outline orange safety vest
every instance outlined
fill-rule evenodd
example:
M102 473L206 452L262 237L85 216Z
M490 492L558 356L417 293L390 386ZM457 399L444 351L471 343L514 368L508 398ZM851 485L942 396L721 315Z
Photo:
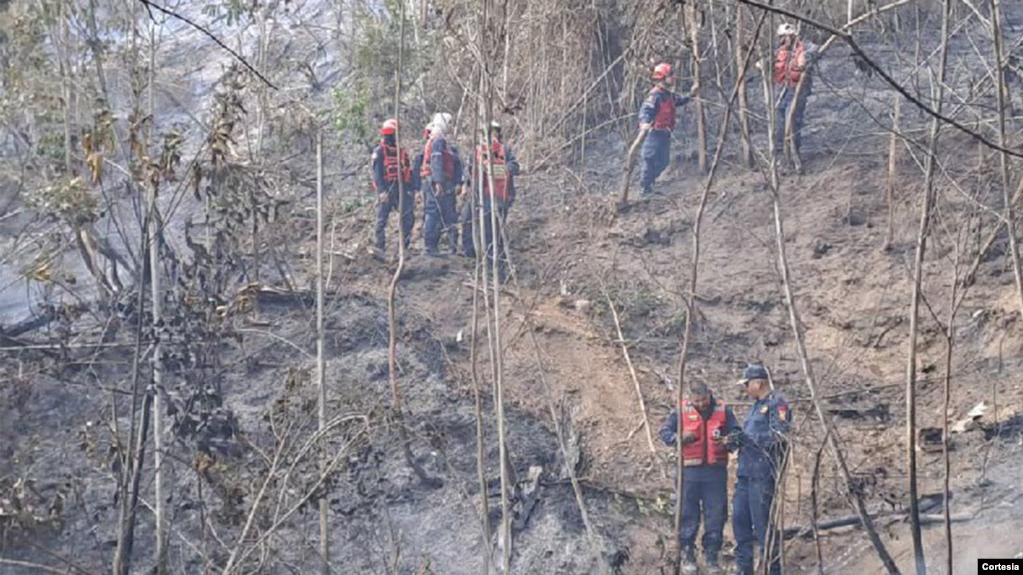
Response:
M697 440L683 447L683 462L685 466L715 465L720 466L728 465L728 453L724 443L715 443L712 438L721 436L727 421L725 403L715 398L713 410L709 419L704 421L699 412L689 400L684 400L680 411L683 432L694 432Z
M776 84L796 87L802 76L802 72L795 67L805 67L805 49L802 41L797 41L792 51L787 46L783 45L779 47L774 65L774 80Z
M404 184L411 184L411 165L407 153L403 148L401 151L401 158L399 163L397 147L388 146L383 140L380 144L384 154L384 181L387 183L394 183L398 181L399 173Z
M491 144L490 155L488 159L486 144L480 144L477 149L476 160L476 165L483 168L480 172L484 189L489 194L489 180L493 178L494 192L490 196L500 200L507 200L508 175L505 147L495 138Z
M655 97L659 93L663 93L653 123L653 129L658 130L673 130L676 123L676 103L674 95L658 85L650 91L649 95Z
M449 147L446 145L443 153L443 176L446 181L450 182L454 180L455 168L455 159ZM422 165L420 171L420 175L424 178L430 177L432 173L432 148L435 138L431 137L424 148Z

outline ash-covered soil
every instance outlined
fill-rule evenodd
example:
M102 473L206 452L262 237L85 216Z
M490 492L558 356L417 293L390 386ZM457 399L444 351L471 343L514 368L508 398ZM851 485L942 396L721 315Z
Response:
M331 277L326 318L328 431L316 442L314 310L308 298L271 298L230 320L241 340L224 344L217 373L223 405L233 417L225 429L172 442L168 455L171 564L175 573L216 571L233 558L244 572L311 573L317 566L317 494L329 499L330 539L337 573L480 573L485 554L500 562L501 542L481 538L482 493L477 476L476 385L480 388L488 524L496 534L501 515L497 430L485 330L479 328L476 366L472 366L472 268L457 258L431 259L414 248L398 293L397 379L405 416L395 417L388 374L387 288L393 268L367 255L373 216L354 183L339 178L330 185L336 226L330 229ZM670 552L670 453L656 442L656 428L674 400L697 201L705 182L692 163L692 125L678 133L675 162L654 196L611 219L624 143L614 140L592 143L568 171L526 172L508 228L516 279L502 294L500 310L509 457L514 482L513 573L596 573L603 562L625 573L658 573ZM892 92L875 76L857 75L845 49L836 46L821 66L821 80L809 105L806 176L785 175L781 195L793 285L819 387L868 508L881 513L906 507L904 394L910 289L922 181L919 148L899 145L892 245L885 251L887 139ZM976 429L952 436L951 483L957 569L969 570L977 556L1023 552L1013 535L1023 528L1018 478L1023 470L1020 306L1004 236L985 255L954 319L950 413L943 415L948 302L955 275L969 268L1000 207L996 155L949 128L943 137L935 230L926 263L918 366L920 427L959 420L981 401L990 406ZM122 327L116 348L48 354L30 350L5 351L2 367L8 380L0 423L1 556L76 573L108 572L117 534L115 426L126 437L132 330ZM686 380L707 381L741 413L744 399L733 384L746 361L764 360L793 406L795 449L785 495L786 525L807 525L813 463L824 436L810 404L779 283L771 197L761 173L741 167L730 152L713 187L702 227L697 309ZM881 568L860 530L829 531L821 542L830 573L878 572ZM824 456L819 513L826 520L853 513L834 463ZM136 573L149 569L153 544L151 474L145 475L136 541ZM912 568L911 541L904 522L881 521L882 537L905 572ZM900 82L912 82L905 50L863 40ZM817 572L814 543L798 539L788 545L787 572ZM940 453L920 453L921 493L940 492L943 470ZM943 536L939 522L925 528L930 568L943 573ZM613 317L616 311L648 414L643 415ZM969 63L977 37L955 40L952 60ZM926 118L906 110L901 127L909 135L923 135ZM568 469L577 474L590 526L583 523ZM313 266L307 257L296 263L300 287L309 286ZM295 216L293 233L311 239L311 220ZM31 573L30 567L0 563L0 573ZM331 467L325 483L319 481L321 460ZM306 192L299 209L313 205Z

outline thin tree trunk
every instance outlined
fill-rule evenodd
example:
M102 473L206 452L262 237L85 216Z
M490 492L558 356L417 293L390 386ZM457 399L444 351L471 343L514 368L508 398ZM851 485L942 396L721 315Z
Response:
M405 421L398 379L397 356L397 322L396 301L398 286L405 262L404 239L403 232L400 233L398 264L392 276L388 291L388 323L389 329L388 362L389 380L391 389L393 414L398 421L398 431L406 461L422 482L431 487L439 487L443 482L439 479L428 475L423 467L417 462L411 449L410 439ZM397 67L395 71L395 86L394 101L395 119L400 121L400 96L402 89L402 68L404 64L405 24L406 24L405 5L401 3L400 18L400 37ZM400 214L403 207L404 183L399 176L398 180L399 196L399 229L401 229ZM400 158L402 151L400 122L396 134L396 147Z
M926 563L920 526L916 450L916 362L920 302L922 295L922 279L932 207L935 193L934 175L941 124L936 118L931 122L929 153L926 160L925 189L916 246L912 295L910 306L909 346L906 371L906 405L907 409L906 442L908 493L910 501L910 527L912 538L916 571L918 575L926 575ZM940 115L943 105L948 49L951 2L945 2L942 24L940 53L939 78L931 86L935 109Z
M887 184L886 188L887 192L888 217L886 237L882 250L887 251L891 249L894 239L895 199L894 201L895 189L895 177L896 173L900 109L902 97L895 95L893 107L893 123L889 141Z
M500 268L501 250L497 249L498 222L496 200L491 201L490 222L492 233L491 263L493 299L493 351L495 400L496 404L499 446L502 511L502 557L503 573L510 573L510 566L512 550L511 511L508 494L512 486L509 475L503 392L503 354L500 331L500 291L501 287ZM489 77L485 66L481 76L483 86L480 94L484 98L483 113L483 126L489 126L492 118L493 94L493 78ZM483 21L487 23L492 12L492 2L488 1L484 4ZM488 178L488 190L494 190L493 173L488 170L484 171L477 166L481 173ZM489 164L490 144L484 137L486 156L482 159Z
M824 563L822 547L820 535L818 527L819 515L819 500L820 468L823 452L827 444L824 440L815 453L813 469L811 481L811 510L812 532L815 545L815 549L817 560L817 569L818 575L824 575Z
M143 352L141 348L143 314L139 313L133 367L132 397L131 426L129 437L134 438L135 424L136 418L141 416L136 443L129 448L122 460L124 464L120 489L120 505L118 537L113 566L113 575L128 575L131 570L133 554L134 532L137 515L139 494L145 459L145 454L151 420L151 409L152 395L146 392L140 410L138 402L141 367ZM138 290L138 310L144 309L144 290ZM143 249L145 252L149 234L143 234ZM142 285L142 280L139 276L137 285ZM142 266L138 267L141 277Z
M753 156L750 132L747 90L745 85L746 79L746 67L742 43L744 36L744 7L736 4L733 9L735 10L734 46L733 50L735 57L738 92L738 117L741 142L741 162L747 168L751 168L753 164Z
M154 346L152 415L154 440L154 489L155 511L156 553L156 575L164 575L169 573L167 564L168 554L166 535L164 458L164 432L162 416L162 348L160 338L157 338ZM153 327L155 331L159 331L162 320L162 297L160 283L160 249L162 233L157 199L158 181L150 186L149 206L150 240L149 248ZM149 28L148 104L150 119L155 116L155 76L156 24L150 21ZM146 143L152 144L152 127L155 122L151 121L147 124Z
M949 440L950 434L951 393L953 356L955 336L955 327L956 315L959 307L958 296L959 276L958 278L959 253L957 245L952 281L950 289L949 312L948 322L946 326L946 344L945 367L942 428L943 446L943 489L944 527L946 542L946 573L953 574L953 543L950 508L951 491L950 486L951 465Z
M68 176L73 173L72 142L71 134L72 130L71 109L72 91L70 75L70 67L69 46L70 40L68 30L67 16L65 12L66 6L65 2L59 2L57 9L57 16L55 40L59 73L61 81L61 91L64 131L64 151L65 171Z
M142 339L145 302L145 291L142 287L146 280L143 262L148 257L150 244L155 240L150 234L152 213L148 213L141 224L139 262L136 267L137 275L135 284L139 287L137 297L138 321L136 327L136 343L133 363L132 392L128 449L122 461L124 466L122 473L117 545L113 563L113 575L129 575L133 560L134 538L142 473L144 468L146 447L148 443L152 411L152 395L147 387L143 394L141 387ZM89 23L93 42L98 40L95 18L95 0L90 3ZM97 47L93 53L97 63L97 72L106 97L105 81L102 72L101 55ZM131 52L137 55L137 30L133 25L131 36ZM136 2L131 2L132 23L136 16ZM129 160L133 157L134 149L127 149ZM141 408L138 401L141 394L143 399ZM139 100L135 100L136 111Z
M707 139L706 116L702 98L696 97L694 103L697 128L697 139L696 144L697 148L698 166L701 174L707 172ZM692 71L694 83L699 83L701 76L701 54L699 28L699 14L695 5L690 4L689 15L690 37L692 49Z
M991 17L994 42L997 63L996 70L998 81L998 111L999 144L1004 150L1007 144L1006 129L1006 110L1007 104L1006 97L1008 92L1005 80L1004 67L1007 61L1004 51L1001 23L1001 0L992 0ZM1018 246L1015 234L1014 210L1010 195L1009 157L1003 150L1000 154L1000 163L1004 203L1004 214L1009 240L1009 256L1011 257L1021 313L1023 319L1023 275L1020 268Z
M711 48L712 55L711 58L714 64L714 68L716 87L720 92L724 93L724 83L723 70L727 65L727 59L724 64L722 61L722 50L719 38L717 26L719 10L716 0L709 0L709 4L707 20L710 24ZM727 22L727 12L722 19Z
M152 414L154 442L154 466L155 472L154 485L156 548L156 560L157 574L162 575L168 572L166 563L167 557L166 527L164 512L164 471L162 467L164 460L162 408L162 352L160 338L157 338L154 347L152 402ZM150 188L149 203L149 236L150 281L151 287L153 330L159 331L161 323L161 301L159 265L160 261L157 222L156 183Z
M317 384L318 394L318 433L323 434L327 420L326 407L327 400L326 395L325 360L324 352L325 346L324 315L324 278L323 261L324 257L323 184L323 151L322 130L317 130L316 150L317 174L316 186L317 198L316 281ZM321 572L325 575L330 574L330 548L328 526L328 502L325 493L321 492L319 500L320 556L323 562ZM325 473L326 460L321 457L320 465L321 474Z
M475 225L473 230L475 253L477 254L473 284L473 306L470 341L470 360L476 423L476 441L477 475L480 493L480 510L482 529L484 569L484 575L489 574L492 557L490 546L491 529L490 525L486 475L486 464L484 442L483 410L478 369L477 339L479 324L480 292L478 288L483 260L479 256L483 253L481 237L482 231L479 225ZM474 210L471 217L476 218L478 210ZM469 195L476 193L474 187ZM478 169L474 177L478 180Z
M399 259L388 290L388 316L389 332L388 357L389 377L392 399L392 408L396 417L402 419L402 404L397 375L397 361L396 356L397 334L396 304L397 288L404 265L402 239L399 243ZM404 36L404 3L400 3L402 7L401 16L401 45L399 50L397 67L395 71L395 86L394 101L395 121L399 120L398 113L400 109L401 73L403 55L402 51ZM398 158L402 156L400 124L395 135ZM402 184L402 178L398 177L398 184L400 188ZM407 444L406 437L402 437L403 443ZM399 221L399 234L402 228ZM423 5L424 15L426 2ZM399 220L401 207L399 205ZM399 196L399 202L403 199ZM398 427L404 428L403 424Z

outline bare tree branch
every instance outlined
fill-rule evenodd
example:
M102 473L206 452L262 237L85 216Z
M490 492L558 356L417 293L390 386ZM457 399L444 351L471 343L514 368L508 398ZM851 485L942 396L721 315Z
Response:
M278 90L277 86L272 83L262 74L246 61L246 59L225 44L212 33L205 28L186 17L168 9L153 3L149 0L138 0L149 10L153 8L171 17L179 20L191 26L211 39L219 46L228 52L233 56L269 87L275 90ZM150 10L150 16L152 19L152 14Z

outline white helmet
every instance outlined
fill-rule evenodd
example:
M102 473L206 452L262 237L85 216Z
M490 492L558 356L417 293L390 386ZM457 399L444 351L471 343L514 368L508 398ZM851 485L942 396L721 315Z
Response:
M447 113L436 113L433 117L431 124L431 130L439 135L443 135L447 133L449 124L452 118L451 114Z
M798 32L794 24L789 23L783 23L778 26L777 36L798 35Z

